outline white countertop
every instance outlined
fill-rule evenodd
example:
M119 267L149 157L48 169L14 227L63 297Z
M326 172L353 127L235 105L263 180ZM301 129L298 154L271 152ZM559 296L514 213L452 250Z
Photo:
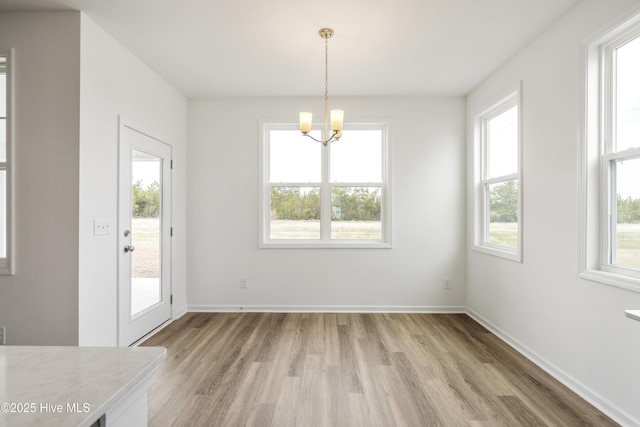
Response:
M0 346L0 422L0 426L88 426L109 411L142 382L151 378L166 356L166 349L158 347L113 348L61 347Z
M640 321L640 310L626 310L625 312L627 316L628 317L635 320Z

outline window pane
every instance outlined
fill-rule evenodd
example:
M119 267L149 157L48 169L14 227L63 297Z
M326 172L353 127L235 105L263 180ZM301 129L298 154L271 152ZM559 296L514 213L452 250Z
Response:
M640 158L615 161L615 170L616 218L615 231L612 237L615 241L611 244L614 249L611 262L615 265L640 269Z
M7 235L6 206L6 170L0 170L0 258L6 258L7 254Z
M622 151L629 148L636 147L640 147L640 80L638 76L640 76L640 37L624 45L616 50L616 92L615 96L616 122L616 151Z
M6 120L0 118L0 162L6 162L6 139L7 135L6 126Z
M332 217L331 226L331 239L367 239L380 240L382 235L381 218L381 187L332 187L331 192Z
M270 239L320 239L320 187L271 187L271 196L270 231Z
M338 182L379 183L382 179L382 130L344 130L342 138L338 141L331 144L330 149L330 182Z
M6 73L5 68L6 62L6 58L0 56L0 162L6 162L6 141L7 133L6 126L6 106L7 102Z
M270 165L269 169L270 177L270 182L275 183L279 182L312 183L320 182L321 178L321 151L322 145L302 135L299 130L270 130L270 137L269 145ZM313 136L319 138L319 132L312 131Z
M503 182L488 185L489 224L488 227L488 243L512 247L516 248L518 240L518 219L517 215L518 195L517 180L511 180Z
M7 59L3 57L0 57L0 118L6 117L6 73L4 70L4 63Z
M134 149L132 153L131 171L132 177L131 199L132 209L132 243L136 250L131 253L131 316L136 314L154 305L162 300L161 250L162 194L162 159Z
M487 148L488 153L487 176L488 178L508 175L517 173L518 164L517 160L518 152L518 108L515 106L510 109L493 118L488 121L487 132L487 137L488 141Z

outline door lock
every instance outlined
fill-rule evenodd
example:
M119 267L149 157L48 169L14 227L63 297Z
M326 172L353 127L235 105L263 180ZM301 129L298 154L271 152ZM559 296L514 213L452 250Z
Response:
M132 252L136 249L135 248L133 245L125 245L124 250L125 253Z

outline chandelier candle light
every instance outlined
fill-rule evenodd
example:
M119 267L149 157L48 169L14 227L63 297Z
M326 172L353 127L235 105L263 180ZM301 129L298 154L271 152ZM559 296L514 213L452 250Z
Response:
M342 137L344 110L331 110L330 117L331 133L329 137L327 116L328 108L328 39L332 37L334 33L332 29L328 28L324 28L319 31L319 36L325 40L325 84L324 107L324 137L329 139L324 140L318 140L309 134L312 127L312 113L308 112L301 112L299 118L299 124L302 134L309 137L318 142L321 142L325 147L331 142L339 140Z

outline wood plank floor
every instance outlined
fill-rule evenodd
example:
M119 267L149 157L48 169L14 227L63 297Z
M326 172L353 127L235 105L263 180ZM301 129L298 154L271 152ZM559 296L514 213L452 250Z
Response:
M438 314L322 314L300 313L189 313L147 340L143 345L167 347L168 354L149 393L149 426L308 426L347 427L368 426L612 426L616 424L466 315Z

